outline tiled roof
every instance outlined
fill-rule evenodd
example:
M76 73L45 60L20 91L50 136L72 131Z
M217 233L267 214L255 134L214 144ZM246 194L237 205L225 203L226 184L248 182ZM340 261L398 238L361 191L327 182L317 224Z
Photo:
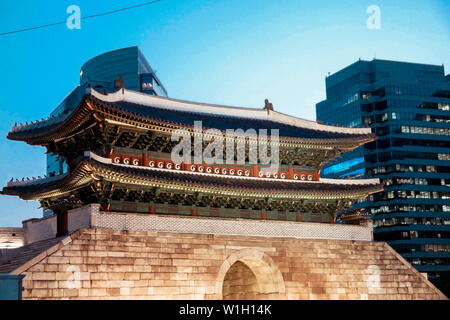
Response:
M242 192L251 194L257 192L266 194L283 195L287 197L305 195L320 195L325 198L331 198L363 193L370 193L383 190L378 179L361 179L355 180L327 179L320 181L283 180L249 177L227 176L202 173L126 165L113 164L109 158L102 158L94 154L89 153L89 158L84 159L71 174L61 179L51 182L42 179L39 183L35 181L29 184L13 185L8 186L3 189L3 194L18 195L27 199L32 199L34 194L41 194L58 190L62 192L68 192L72 189L91 183L91 173L95 173L106 180L119 181L132 185L162 186L194 188L201 189L208 193L213 193L219 190L231 194Z
M228 129L241 129L245 131L249 129L267 129L267 134L271 135L271 129L278 129L280 137L288 137L312 139L334 139L339 138L352 137L353 135L349 134L320 131L307 128L301 128L286 124L274 122L270 120L254 119L242 117L240 113L231 113L227 116L223 115L214 115L197 112L195 109L189 112L174 110L169 110L151 106L146 106L128 102L110 103L119 109L158 120L166 121L184 125L193 126L195 121L202 121L203 128L212 128L224 131Z
M40 241L14 249L10 249L2 255L0 255L0 274L6 274L11 272L39 255L60 242L64 237L59 237Z
M110 110L122 117L132 116L134 118L168 122L181 126L193 126L195 121L202 121L203 128L213 128L221 130L232 129L256 129L267 129L270 135L270 129L279 129L279 136L306 139L343 139L347 138L359 140L374 137L369 128L347 128L324 125L290 116L274 111L269 111L261 109L230 107L204 104L153 96L128 90L121 95L122 90L111 94L103 95L90 88L79 105L83 105L88 100L100 104L105 108ZM8 137L20 140L23 135L38 135L56 129L64 123L71 120L71 113L55 118L13 127ZM75 108L74 113L80 108Z

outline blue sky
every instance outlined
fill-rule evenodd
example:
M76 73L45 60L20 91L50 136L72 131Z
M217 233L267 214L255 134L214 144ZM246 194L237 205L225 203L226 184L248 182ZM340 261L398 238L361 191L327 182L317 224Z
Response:
M359 58L369 60L375 58L445 65L448 74L450 66L450 1L358 1L228 0L205 1L195 0L163 0L155 4L110 15L81 21L81 30L68 30L64 24L43 29L9 35L0 37L0 94L0 187L12 177L36 176L45 174L45 149L7 140L6 136L14 122L22 122L44 118L78 84L80 67L88 59L103 52L127 46L138 45L164 84L170 97L203 102L261 108L268 97L276 110L315 121L315 103L325 98L325 76L353 63ZM65 20L69 15L65 12L68 6L74 4L80 7L82 17L145 2L145 0L49 1L1 0L0 5L0 33ZM0 196L0 226L20 226L22 220L42 216L42 211L36 201L23 201L15 197ZM381 30L369 30L366 26L367 15L366 10L369 5L378 5L381 11Z

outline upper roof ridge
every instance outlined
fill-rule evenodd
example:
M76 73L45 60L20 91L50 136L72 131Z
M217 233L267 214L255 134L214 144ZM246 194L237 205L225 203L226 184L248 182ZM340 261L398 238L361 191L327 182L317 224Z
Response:
M205 114L210 114L233 117L263 120L275 122L305 129L344 134L364 135L372 133L370 128L352 128L331 126L317 123L316 121L307 120L284 114L273 110L210 104L189 101L150 95L135 91L124 89L119 90L113 93L101 93L92 88L87 88L87 93L104 102L114 103L121 102L133 103L148 106L157 107L162 109ZM237 116L235 112L238 110L242 111Z

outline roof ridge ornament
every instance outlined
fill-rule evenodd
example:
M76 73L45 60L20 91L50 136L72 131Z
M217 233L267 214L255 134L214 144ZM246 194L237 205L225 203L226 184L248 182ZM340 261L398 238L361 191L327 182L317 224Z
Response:
M120 88L122 89L122 93L124 93L125 86L124 85L124 78L122 74L119 78L114 80L114 88Z
M266 97L265 101L265 105L263 109L263 110L267 110L268 115L271 109L272 112L273 110L274 112L273 104L269 102L269 101Z

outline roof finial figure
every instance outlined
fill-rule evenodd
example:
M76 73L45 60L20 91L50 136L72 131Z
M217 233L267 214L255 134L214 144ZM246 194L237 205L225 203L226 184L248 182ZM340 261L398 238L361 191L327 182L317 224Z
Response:
M119 79L115 79L114 82L114 88L122 88L122 93L124 93L125 86L124 85L124 77L122 76L121 75Z
M274 110L272 102L271 104L268 99L265 99L265 105L263 109L268 111L267 112L269 115L269 111L272 110L272 111Z

